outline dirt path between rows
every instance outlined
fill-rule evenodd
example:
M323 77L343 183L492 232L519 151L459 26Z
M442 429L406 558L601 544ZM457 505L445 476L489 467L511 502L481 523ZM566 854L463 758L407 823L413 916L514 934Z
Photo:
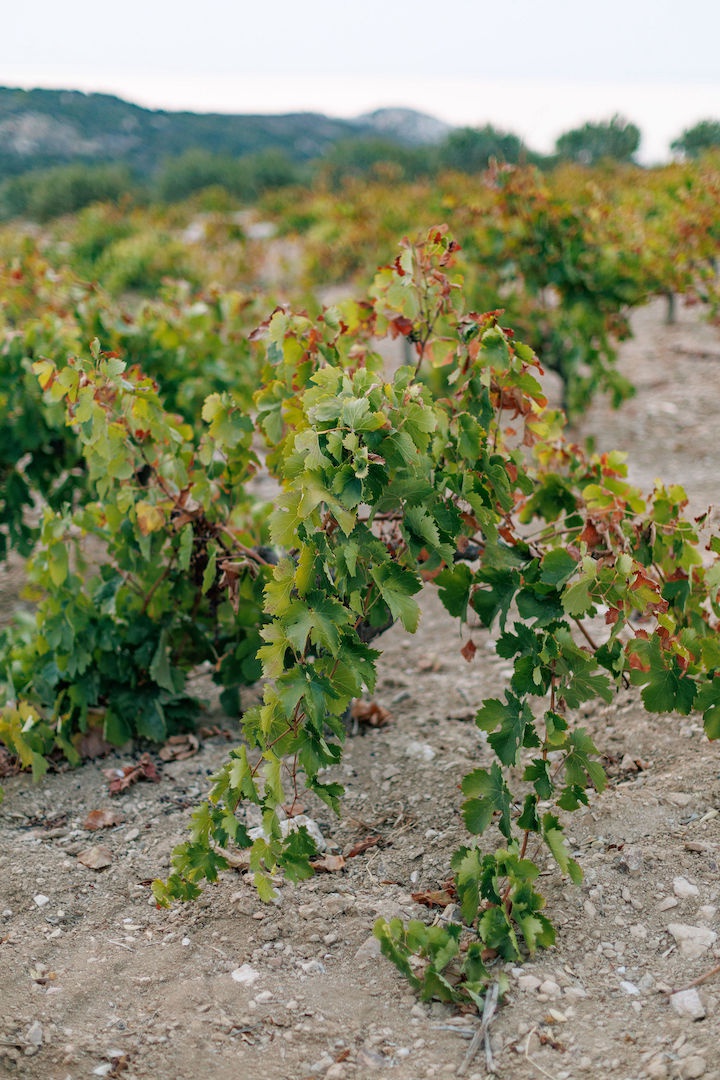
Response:
M10 777L0 812L0 1076L61 1080L100 1076L161 1080L269 1080L451 1077L462 1063L475 1022L440 1004L419 1005L394 969L379 955L370 931L377 916L427 917L410 892L435 887L447 877L449 855L465 836L459 816L459 776L491 757L471 717L484 697L500 693L509 672L482 630L469 629L479 651L469 666L459 654L464 638L428 591L420 632L412 639L395 628L385 636L376 700L392 712L392 724L350 739L339 775L347 789L343 820L307 803L327 842L346 853L358 841L377 835L380 842L347 862L345 871L282 887L277 904L263 907L238 868L195 904L169 911L156 910L147 882L167 872L171 847L185 838L187 819L228 750L223 737L208 738L194 757L163 765L160 783L140 783L120 798L110 799L102 769L132 760L119 756L49 777L38 787L26 776ZM720 973L685 998L685 1015L670 1005L666 991L685 985L720 964L720 747L707 743L697 718L648 717L629 691L610 704L585 707L582 720L606 755L612 784L567 824L573 850L586 875L582 888L568 887L549 866L541 881L559 932L558 945L511 974L511 989L491 1029L493 1058L502 1078L720 1079ZM648 488L657 474L686 484L697 512L714 499L719 468L720 337L693 312L681 309L679 325L665 328L661 304L636 313L636 339L624 346L621 363L640 392L618 415L599 404L590 410L581 427L603 447L629 450L632 477ZM96 834L80 827L89 810L119 810L123 821ZM76 856L98 843L110 850L106 869L90 870ZM475 1080L487 1074L480 1056L466 1073ZM211 705L206 721L229 726Z

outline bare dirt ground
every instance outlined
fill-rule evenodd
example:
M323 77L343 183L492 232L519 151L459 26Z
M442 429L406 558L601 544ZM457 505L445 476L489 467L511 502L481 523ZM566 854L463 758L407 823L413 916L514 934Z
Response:
M343 818L308 804L329 844L344 852L371 835L381 841L346 862L346 869L297 886L282 885L277 905L262 906L240 870L229 873L197 903L169 911L155 909L147 882L168 872L170 849L185 838L187 819L228 749L224 738L209 738L194 757L162 765L160 783L140 783L113 800L101 769L130 763L138 754L120 755L33 783L27 775L8 778L0 814L0 1075L57 1080L102 1076L160 1080L269 1080L451 1077L463 1061L476 1021L440 1004L419 1005L395 970L378 953L370 932L377 916L428 917L410 898L415 889L436 887L447 877L449 855L463 839L458 778L490 755L471 717L484 697L500 693L508 673L484 631L469 629L479 650L471 666L460 657L461 635L428 591L420 632L411 639L395 628L385 636L376 700L392 712L391 725L350 739L339 775L348 788ZM648 717L632 692L623 692L609 705L584 708L582 720L607 756L610 788L567 823L572 846L586 876L582 888L568 886L549 865L541 883L559 931L558 945L510 974L510 990L490 1031L496 1071L507 1080L613 1077L720 1080L720 971L672 1005L667 994L720 966L720 751L706 741L697 718ZM681 309L678 326L665 327L660 304L636 314L636 339L624 346L622 365L638 388L638 396L618 414L593 406L581 427L602 446L628 449L634 478L647 489L657 474L686 484L697 512L714 499L720 459L716 426L720 408L720 338L696 314ZM89 810L119 810L123 821L99 833L81 828ZM77 857L94 844L108 848L105 869L90 870ZM476 1080L486 1075L483 1055L465 1073ZM210 706L208 721L227 724Z

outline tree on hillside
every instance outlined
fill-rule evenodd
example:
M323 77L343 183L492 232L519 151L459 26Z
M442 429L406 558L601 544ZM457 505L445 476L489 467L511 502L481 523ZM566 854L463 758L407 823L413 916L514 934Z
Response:
M587 122L583 126L564 133L557 139L555 147L557 155L562 159L569 160L586 165L592 165L605 158L631 163L640 143L641 134L638 127L616 114L610 121L600 122Z
M489 124L482 128L464 127L452 131L438 149L440 162L444 167L463 172L471 173L487 169L490 159L513 164L528 156L523 142L517 135L499 130Z
M703 120L692 127L684 130L681 135L670 144L671 150L682 155L686 159L695 159L707 150L720 147L720 121L712 120Z

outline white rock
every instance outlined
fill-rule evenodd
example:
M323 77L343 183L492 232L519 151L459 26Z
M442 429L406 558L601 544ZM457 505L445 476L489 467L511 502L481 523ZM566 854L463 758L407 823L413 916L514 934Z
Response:
M260 977L260 973L250 965L246 963L231 972L231 978L238 983L246 985L252 985Z
M323 851L327 848L327 843L316 822L303 813L292 818L288 818L280 821L280 830L283 837L287 837L289 833L297 831L303 825L315 843L318 852ZM271 836L260 825L247 830L249 837L253 840L263 838L269 841Z
M635 984L631 982L623 979L620 983L620 987L629 995L636 995L640 994L640 990Z
M381 955L381 949L379 940L372 935L359 947L355 953L355 960L359 962L364 962L374 960Z
M713 931L706 927L698 927L693 925L672 923L668 925L668 931L675 940L682 955L690 959L697 959L713 946L717 938L717 934Z
M523 974L518 977L517 983L520 990L527 992L534 992L538 990L542 982L538 977L531 974Z
M679 902L677 898L668 896L662 899L657 906L658 910L662 912L677 907Z
M325 966L319 960L308 960L310 961L300 962L300 969L306 974L324 974L326 970Z
M697 1080L705 1074L707 1067L706 1059L699 1055L691 1055L683 1061L682 1070L682 1074L683 1080Z
M697 989L691 988L692 989L683 990L671 995L670 1002L673 1009L679 1016L689 1018L693 1020L700 1020L704 1018L706 1014L703 1004Z
M555 998L561 996L561 987L554 981L548 979L541 983L538 989L539 993L544 994L550 998Z
M405 756L427 762L432 761L436 755L435 751L428 743L417 741L410 741L405 748Z
M673 879L673 891L675 895L681 899L699 896L699 890L697 886L693 884L686 878L682 876L678 876Z
M32 1022L27 1030L25 1037L28 1044L39 1048L43 1042L43 1028L39 1021Z
M704 905L699 908L697 913L698 917L711 922L716 916L718 909L715 905Z
M50 899L49 897L43 894L38 894L33 897L34 902L38 907L42 907L49 903Z
M264 1004L268 1003L273 1000L274 995L271 990L262 991L256 995L254 1000L259 1004Z

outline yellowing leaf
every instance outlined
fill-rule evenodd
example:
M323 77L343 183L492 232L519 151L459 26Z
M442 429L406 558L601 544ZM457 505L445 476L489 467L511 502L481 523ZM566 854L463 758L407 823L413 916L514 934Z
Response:
M165 516L163 512L160 508L142 500L136 504L136 513L139 529L144 537L163 528L165 521Z

